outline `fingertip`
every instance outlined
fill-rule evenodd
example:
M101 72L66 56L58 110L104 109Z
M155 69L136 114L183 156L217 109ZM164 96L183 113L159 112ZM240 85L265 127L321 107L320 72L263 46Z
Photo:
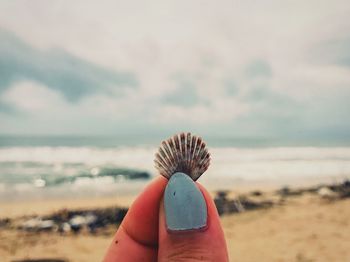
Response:
M207 226L198 230L180 231L179 232L169 231L167 227L165 211L164 205L164 201L162 200L160 208L159 231L159 242L158 261L168 261L170 258L179 260L190 257L194 259L200 259L204 261L221 261L223 262L228 261L228 255L226 243L221 225L219 216L214 202L211 197L210 193L200 184L196 183L197 186L203 195L207 208Z

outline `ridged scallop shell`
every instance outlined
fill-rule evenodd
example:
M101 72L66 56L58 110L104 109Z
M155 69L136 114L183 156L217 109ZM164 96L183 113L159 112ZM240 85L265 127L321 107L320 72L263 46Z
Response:
M160 172L161 175L169 179L174 173L178 172L182 172L188 175L195 181L207 170L210 164L210 155L208 151L204 142L201 137L193 136L189 133L181 133L175 135L167 140L162 142L158 152L155 156L155 160L154 160L156 169Z

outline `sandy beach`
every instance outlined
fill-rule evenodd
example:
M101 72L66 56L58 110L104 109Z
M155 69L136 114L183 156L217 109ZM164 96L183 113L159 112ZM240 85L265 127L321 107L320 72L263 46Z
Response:
M320 198L317 194L305 193L305 194L289 197L280 205L269 208L233 214L224 214L221 218L229 250L230 261L345 261L350 261L350 246L350 224L348 220L350 216L350 199L346 199L330 201ZM24 259L57 258L67 261L101 261L102 257L112 238L118 226L110 226L95 236L83 231L78 234L61 235L56 232L43 232L37 233L21 231L13 229L0 229L0 256L3 261L19 261ZM1 215L13 218L25 215L36 214L45 214L65 208L69 209L78 207L82 208L105 207L113 205L122 205L126 206L132 204L133 196L122 198L104 198L46 201L40 201L24 203L4 203L0 204ZM274 195L272 191L263 192L264 197Z
M150 4L142 1L28 1L0 1L0 262L101 262L111 242L124 253L114 256L139 256L134 260L146 260L146 256L133 250L140 245L161 245L157 256L176 259L179 254L187 259L207 259L222 260L220 248L224 246L221 228L216 222L220 218L228 248L230 262L350 262L350 18L350 1L338 0L312 1L154 1ZM141 201L130 210L136 198L152 180L160 176L166 177L167 192L155 187L140 196L142 200L150 201L155 207ZM191 181L199 182L209 193L203 197ZM119 227L124 230L130 242L118 236L112 241ZM188 229L200 235L182 238ZM190 255L182 251L181 247L192 247ZM133 219L124 220L129 211ZM163 209L158 212L160 196ZM136 246L129 245L132 240L137 240ZM163 237L163 231L174 235ZM207 201L212 196L215 206Z

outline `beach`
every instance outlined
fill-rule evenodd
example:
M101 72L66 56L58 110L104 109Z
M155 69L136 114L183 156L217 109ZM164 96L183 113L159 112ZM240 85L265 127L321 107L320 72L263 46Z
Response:
M109 147L90 145L58 146L54 145L38 146L24 144L0 147L0 253L1 261L25 261L25 259L54 259L67 262L92 261L101 261L103 256L127 210L140 192L158 174L153 166L153 156L157 149L153 146L125 146ZM348 195L340 196L339 185L349 179L350 165L350 147L298 147L215 147L210 149L213 160L209 169L198 181L211 193L219 212L227 243L231 261L346 261L350 259L349 242L350 225L348 221L350 214L350 200ZM346 192L350 192L350 185L346 184Z
M165 257L181 255L191 260L197 253L202 260L210 256L216 258L223 241L221 229L211 218L217 209L227 243L230 261L255 262L350 262L350 18L350 1L249 1L161 1L149 3L138 1L13 1L0 1L0 262L88 262L101 261L120 225L131 239L138 239L132 234L152 236L151 245L157 238L148 221L139 227L133 223L122 224L136 198L141 194L142 200L156 199L165 204L166 229L161 225L160 231L205 231L209 233L188 242L199 244L191 254L177 250L172 243L187 247L175 237L164 238L159 233L161 245L171 247ZM166 191L150 190L143 194L145 187L160 176L165 177ZM140 201L134 213L137 222L154 209ZM211 196L215 205L208 205L209 196L198 191L193 182L201 184ZM138 255L116 238L113 243L123 251ZM208 255L201 253L201 239L209 244L202 248L208 251ZM147 217L157 226L157 213ZM218 252L211 252L210 243Z
M221 220L228 246L230 261L346 261L350 259L349 241L350 227L350 199L325 199L315 192L311 193L307 191L294 194L300 189L295 189L290 195L272 207L230 214L222 214ZM42 258L59 259L66 261L101 261L106 250L111 241L114 234L117 229L117 225L110 225L94 235L83 229L79 234L60 234L56 232L31 232L7 228L0 229L0 257L5 261L20 261L24 259L38 259ZM129 206L135 197L128 196L124 198L102 198L36 201L24 203L0 203L1 215L15 220L19 217L36 214L43 215L65 208L69 210L79 208L83 209L100 208L112 206ZM247 195L255 194L260 200L277 199L276 190L246 192ZM236 195L232 191L229 195ZM240 194L244 194L243 190Z

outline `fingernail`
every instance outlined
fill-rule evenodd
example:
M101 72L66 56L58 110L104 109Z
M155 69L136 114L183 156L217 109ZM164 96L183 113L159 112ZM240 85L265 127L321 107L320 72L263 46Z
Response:
M164 200L166 220L166 224L169 231L175 231L175 232L191 230L198 230L207 226L207 208L205 200L202 193L191 178L186 174L178 172L171 176L166 187L164 195Z

